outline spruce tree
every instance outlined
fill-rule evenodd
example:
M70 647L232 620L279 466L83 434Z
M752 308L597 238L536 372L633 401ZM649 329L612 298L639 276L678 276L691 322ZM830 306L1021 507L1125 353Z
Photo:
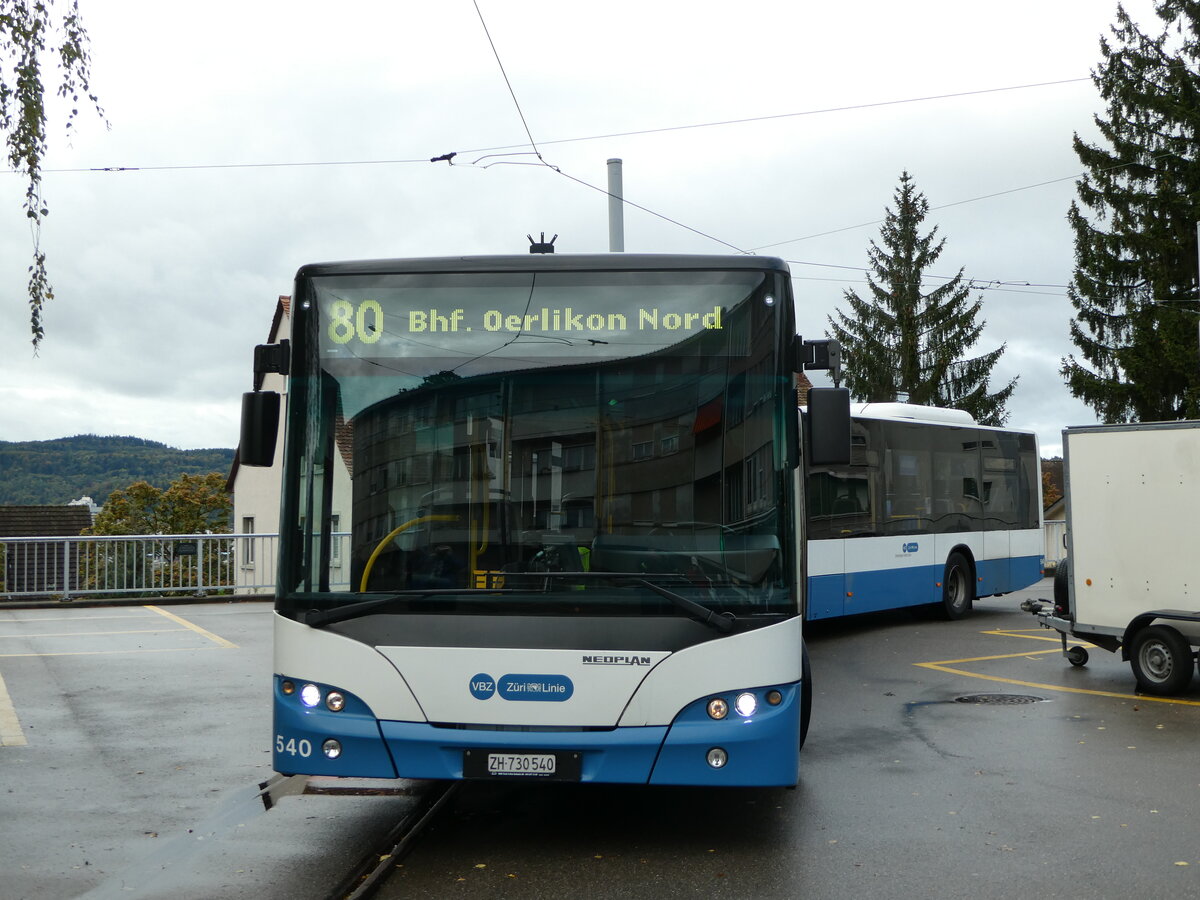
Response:
M1075 236L1075 270L1068 294L1077 314L1069 332L1083 359L1064 358L1061 371L1073 394L1093 408L1107 422L1169 420L1200 415L1200 382L1197 349L1197 223L1200 217L1200 77L1195 70L1200 54L1200 3L1183 0L1162 0L1154 8L1164 28L1158 37L1144 36L1120 6L1110 42L1101 38L1102 62L1092 76L1107 106L1107 115L1094 117L1107 147L1091 144L1075 135L1073 147L1088 171L1077 183L1078 202L1073 202L1067 216Z
M893 401L905 393L911 403L965 409L983 424L1002 425L1009 417L1004 408L1016 385L1016 377L996 393L988 391L990 373L1004 351L1004 345L980 356L964 357L979 338L986 323L978 318L983 300L970 298L971 289L961 270L952 278L928 291L923 291L924 272L941 256L946 238L938 239L936 226L923 236L918 231L930 208L926 197L915 189L911 176L904 171L894 195L894 209L888 208L880 234L882 246L873 240L868 253L870 265L867 279L871 297L863 299L852 288L843 294L850 308L849 315L839 310L829 320L835 337L842 343L846 383L855 399L866 402Z

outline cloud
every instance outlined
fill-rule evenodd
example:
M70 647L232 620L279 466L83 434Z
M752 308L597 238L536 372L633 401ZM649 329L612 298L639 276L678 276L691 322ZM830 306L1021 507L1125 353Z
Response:
M80 432L131 433L184 447L235 445L239 394L250 387L251 348L266 337L277 295L289 293L299 265L330 259L526 252L526 233L559 233L559 252L607 249L606 196L606 159L623 157L626 197L659 215L626 208L626 246L630 251L723 252L838 231L761 251L793 260L799 320L808 337L825 331L825 319L862 273L807 264L862 267L878 225L839 230L881 219L902 170L909 170L935 207L1068 176L1080 169L1069 142L1102 107L1089 81L940 100L898 101L1087 76L1116 7L1087 0L1016 0L1001 9L941 0L825 5L765 2L749 7L614 2L598 8L479 3L505 72L471 5L364 2L331 15L327 3L294 2L283 17L272 6L215 1L202 9L138 0L107 0L83 10L93 40L94 80L112 129L83 114L70 144L55 140L45 168L171 167L107 173L47 171L45 186L51 214L42 240L57 295L46 309L47 340L37 358L30 353L23 288L31 250L18 176L0 184L0 302L7 327L0 329L0 438L54 437ZM1063 218L1073 190L1068 181L931 211L947 245L938 269L978 279L1062 285L1071 274L1072 246ZM1010 421L1036 428L1049 446L1063 425L1091 420L1057 375L1071 310L1059 288L986 290L984 346L1009 345L996 377L1021 376ZM488 148L527 144L526 125L551 169L532 156L499 156L471 165ZM666 127L677 130L585 141L565 139ZM1149 22L1151 0L1132 0L1125 8ZM679 128L766 116L760 123ZM455 166L426 160L456 150ZM313 166L283 165L318 161L374 164ZM810 115L782 114L889 103Z

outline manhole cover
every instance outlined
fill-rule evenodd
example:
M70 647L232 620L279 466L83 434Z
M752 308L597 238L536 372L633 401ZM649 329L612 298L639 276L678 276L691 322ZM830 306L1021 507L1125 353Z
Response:
M989 694L977 694L967 695L956 698L955 702L970 704L1011 705L1018 705L1044 702L1044 698L1028 695L1021 695L993 693Z

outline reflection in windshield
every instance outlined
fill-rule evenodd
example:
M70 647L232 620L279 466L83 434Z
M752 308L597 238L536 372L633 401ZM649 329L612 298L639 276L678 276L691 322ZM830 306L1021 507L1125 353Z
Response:
M559 299L538 296L527 273L524 285L503 284L503 297L473 285L475 300L458 319L463 295L415 301L406 287L405 307L445 317L437 331L419 334L385 327L367 358L361 345L323 343L320 405L337 408L327 435L310 434L311 521L323 507L350 528L349 581L357 593L460 590L523 589L564 594L578 607L602 605L630 592L653 597L633 580L601 577L613 573L636 577L703 604L732 611L779 612L795 601L783 591L787 525L776 506L783 452L775 439L790 396L774 340L779 312L765 296L762 272L674 274L685 284L665 285L659 272L651 285L598 283L590 273L592 298L586 307L558 282ZM329 308L342 301L365 306L366 287L337 285L318 292ZM592 309L594 332L565 332L576 320L548 311ZM603 330L644 315L652 309L659 328ZM349 488L324 480L339 460L349 474ZM476 318L483 334L455 342L451 326L465 330ZM392 309L374 284L381 323ZM604 278L630 280L638 273L606 273Z

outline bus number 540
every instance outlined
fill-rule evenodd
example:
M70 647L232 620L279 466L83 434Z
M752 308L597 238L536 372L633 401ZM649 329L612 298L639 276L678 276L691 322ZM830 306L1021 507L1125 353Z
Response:
M277 753L284 753L294 756L298 756L306 758L310 756L312 752L312 745L310 741L306 739L301 739L298 741L294 738L286 739L281 735L277 734L275 740L275 749Z

